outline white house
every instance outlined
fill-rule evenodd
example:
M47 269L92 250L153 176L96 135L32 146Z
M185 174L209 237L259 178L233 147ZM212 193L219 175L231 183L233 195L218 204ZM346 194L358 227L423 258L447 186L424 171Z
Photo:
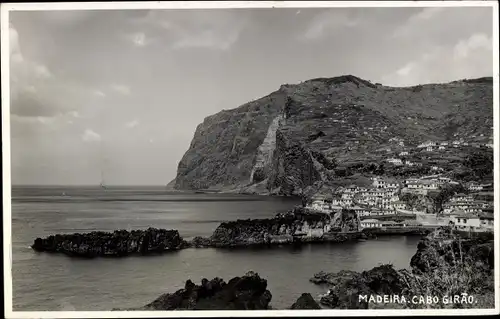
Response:
M426 151L430 152L433 151L433 147L431 146L427 146L426 149Z
M354 195L355 194L349 193L343 193L342 195L342 199L353 199Z
M311 204L306 207L308 208L321 211L329 211L331 207L330 208L330 204L327 203L322 200L313 200Z
M446 140L445 142L441 142L440 145L443 146L448 146L448 142Z
M468 189L472 191L479 191L483 190L483 186L478 183L474 182L473 182L469 184Z
M415 165L416 164L408 160L406 160L405 162L405 166L406 165L411 167Z
M439 183L438 185L437 181L429 180L431 181L421 181L421 188L427 190L437 190L439 187Z
M442 145L437 148L440 150L445 150L446 149L444 145L443 147Z
M472 216L456 215L452 215L450 222L453 225L455 229L465 231L478 232L493 231L494 225L492 216Z
M474 200L472 196L473 195L466 195L461 193L456 195L449 200L452 202L472 202Z
M386 183L386 181L382 179L378 178L374 178L373 183L372 182L373 187L377 188L381 188L385 187Z
M404 210L407 208L407 204L404 202L400 201L396 201L392 203L392 206L395 208L393 209Z
M445 183L448 183L452 181L450 178L446 177L438 177L438 181Z
M409 152L407 151L403 151L399 153L399 156L404 156L409 155Z
M360 223L361 228L378 228L382 226L382 224L379 220L375 219L364 219L366 220L361 220Z
M401 159L395 158L389 158L391 159L387 159L386 161L395 165L403 165L403 163Z
M349 186L345 188L344 192L349 193L357 193L359 191L357 186L355 185L349 185Z
M427 142L422 143L417 146L417 148L424 148L431 147L436 145L436 143L431 141L427 141Z

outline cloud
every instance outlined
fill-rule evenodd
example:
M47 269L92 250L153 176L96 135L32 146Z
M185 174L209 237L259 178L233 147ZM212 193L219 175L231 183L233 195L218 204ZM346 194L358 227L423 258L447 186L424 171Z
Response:
M12 23L9 27L9 45L10 57L11 63L20 63L24 61L24 59L22 55L19 43L19 35L17 31L13 26Z
M247 17L240 15L236 15L230 10L188 10L183 12L168 10L152 10L145 16L134 20L134 24L146 28L156 34L165 41L166 45L175 50L194 48L217 50L228 50L233 44L237 42L248 21ZM144 39L146 46L155 36L149 37L149 32L147 37L140 35L136 38L140 44Z
M73 111L69 112L69 114L70 116L75 118L79 118L80 116L79 112L75 111Z
M43 65L36 65L34 69L36 76L40 78L47 78L51 77L51 74L47 67Z
M11 91L10 108L11 114L27 117L43 117L56 116L70 112L78 107L77 103L68 101L75 101L80 100L74 97L84 97L88 95L89 91L74 82L59 78L53 74L47 66L37 61L32 60L23 55L19 44L20 40L20 36L13 24L10 24L9 32L10 38L10 75Z
M492 12L491 7L428 7L422 9L411 16L402 24L394 29L391 38L398 41L403 40L413 44L418 43L422 45L433 43L437 38L438 42L456 40L449 36L460 34L463 36L476 32L473 30L483 30L487 28L491 30L491 20Z
M469 38L461 41L454 47L454 59L460 59L467 58L470 54L480 50L492 51L492 38L482 33L478 33L473 35Z
M133 42L135 45L140 47L145 46L146 42L146 35L143 33L142 32L138 32L138 33L133 34L132 37Z
M95 142L100 142L101 140L101 136L97 133L90 129L86 129L84 133L82 135L82 140L85 142L90 142L88 143Z
M459 41L455 45L449 46L437 46L428 52L416 59L408 62L390 74L384 77L382 81L385 84L399 86L408 86L432 82L437 83L450 82L455 80L488 76L492 76L493 70L493 54L492 47L493 43L492 38L483 33L477 33Z
M112 84L111 87L113 90L117 92L125 95L129 95L130 93L130 88L128 86L120 84Z
M196 48L208 48L222 50L228 50L238 39L238 33L234 32L224 37L220 37L214 30L206 30L197 34L182 38L175 42L172 47L175 49Z
M125 124L127 128L133 128L138 126L139 124L140 123L136 120L132 120L134 121L131 121Z
M309 25L303 34L300 35L300 38L304 40L314 40L322 38L326 36L330 33L340 29L351 28L356 27L360 22L359 18L353 15L351 12L355 12L339 9L334 10L329 10L321 13L317 15Z
M21 116L14 114L12 114L10 118L13 122L23 123L28 124L52 124L56 121L55 117L46 116L26 117Z
M92 93L97 96L100 97L105 97L106 95L105 93L99 90L94 90Z

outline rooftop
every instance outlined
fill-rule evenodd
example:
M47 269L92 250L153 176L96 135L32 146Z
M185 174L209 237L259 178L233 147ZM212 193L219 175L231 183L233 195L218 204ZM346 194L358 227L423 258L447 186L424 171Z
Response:
M366 220L362 220L362 222L369 223L379 223L379 220L375 219L364 219Z

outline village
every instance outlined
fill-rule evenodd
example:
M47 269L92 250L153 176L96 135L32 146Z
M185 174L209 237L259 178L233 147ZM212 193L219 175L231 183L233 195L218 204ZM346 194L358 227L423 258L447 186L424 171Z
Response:
M493 232L493 183L483 181L474 181L462 183L444 175L442 167L432 166L430 170L432 175L399 179L382 176L374 176L370 178L371 184L367 186L350 185L332 190L330 194L315 194L306 208L325 213L337 212L346 209L355 211L360 221L361 228L381 228L392 229L409 227L416 228L450 226L458 231L477 232ZM386 159L386 162L396 166L421 166L422 164L403 159L412 152L432 152L443 151L448 148L471 147L485 147L492 148L493 144L468 143L461 139L450 142L437 142L429 141L422 143L411 149L407 148L399 152L399 156ZM428 207L433 205L431 198L445 188L452 186L460 186L464 189L464 193L457 193L444 201L438 213ZM397 139L392 140L404 147L404 142Z

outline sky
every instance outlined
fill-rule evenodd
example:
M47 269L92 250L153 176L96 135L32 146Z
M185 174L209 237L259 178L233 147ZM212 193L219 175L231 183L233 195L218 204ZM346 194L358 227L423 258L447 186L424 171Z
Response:
M35 11L10 11L11 154L12 184L88 185L101 183L101 172L107 185L164 185L174 179L178 163L189 146L197 125L206 117L224 109L231 109L275 91L284 83L297 83L313 78L350 74L387 85L404 86L493 75L492 32L492 8L309 8L177 10L173 9L137 10Z

